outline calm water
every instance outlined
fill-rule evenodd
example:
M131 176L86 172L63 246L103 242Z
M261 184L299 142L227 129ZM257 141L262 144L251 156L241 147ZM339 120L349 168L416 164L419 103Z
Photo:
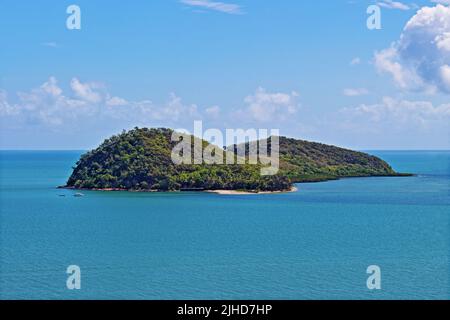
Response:
M228 196L198 193L162 194L86 192L83 198L72 197L73 191L54 189L65 182L81 152L5 152L0 152L0 240L0 298L51 299L101 298L112 299L335 299L450 298L449 274L450 152L372 152L391 163L397 170L415 173L419 176L404 178L371 178L351 179L315 184L300 184L298 192L278 195ZM382 269L382 290L374 292L366 288L366 268L374 263ZM81 290L66 290L66 268L73 263L81 267Z

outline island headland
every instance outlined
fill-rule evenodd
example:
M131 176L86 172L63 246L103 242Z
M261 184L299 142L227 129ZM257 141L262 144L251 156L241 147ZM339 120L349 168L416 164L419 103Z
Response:
M318 182L349 177L402 176L410 175L395 172L389 164L377 157L364 153L318 143L283 137L278 137L279 145L279 169L276 175L262 176L260 171L264 164L249 164L247 160L244 164L175 164L172 160L172 151L177 142L172 141L173 129L134 128L108 138L97 148L82 155L76 164L64 188L86 190L154 192L159 191L206 191L224 194L286 192L294 190L293 183ZM215 152L223 152L223 157L238 157L236 145L223 148L211 145L206 141L202 140L200 145L204 148L213 147ZM270 148L272 136L264 141ZM184 135L194 143L195 136ZM245 150L250 150L247 142Z

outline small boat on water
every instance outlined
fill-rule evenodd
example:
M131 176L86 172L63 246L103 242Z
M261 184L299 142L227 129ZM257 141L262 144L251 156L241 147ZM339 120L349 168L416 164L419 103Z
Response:
M81 193L76 193L75 192L74 197L82 197L85 195Z

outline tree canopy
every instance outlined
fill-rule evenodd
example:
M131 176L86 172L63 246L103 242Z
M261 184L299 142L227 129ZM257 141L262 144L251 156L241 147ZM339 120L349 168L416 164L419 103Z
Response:
M171 157L172 150L177 143L171 140L173 130L162 128L158 129L136 128L113 136L106 140L97 148L82 155L74 168L66 186L78 189L107 189L147 191L206 190L281 191L290 189L294 182L319 181L354 176L380 176L397 175L390 166L379 158L362 153L322 144L280 137L280 171L274 176L260 176L261 164L235 164L231 165L219 164L174 164ZM222 148L216 147L224 153L224 158L231 155L235 156L233 148L227 148L226 152ZM201 146L205 147L210 144L203 140ZM270 150L270 137L268 142Z

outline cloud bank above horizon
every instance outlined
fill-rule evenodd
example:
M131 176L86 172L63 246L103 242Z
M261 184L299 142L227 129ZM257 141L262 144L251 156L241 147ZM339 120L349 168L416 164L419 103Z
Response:
M47 81L37 87L25 92L18 92L15 99L10 99L10 95L4 90L0 90L0 115L3 132L9 135L23 131L36 130L55 135L66 133L73 135L89 132L95 134L101 122L112 134L137 126L142 127L165 127L190 129L195 120L202 120L211 127L222 128L257 128L280 129L281 134L301 138L303 133L330 139L340 135L358 137L361 143L369 136L387 136L403 135L407 137L408 131L415 130L421 132L425 140L433 138L440 146L449 146L445 136L435 139L439 134L444 132L450 122L450 103L435 105L429 101L413 101L385 96L378 104L359 104L342 108L325 114L316 119L306 117L307 110L299 103L300 95L296 92L287 93L279 92L272 92L260 87L242 99L241 105L227 112L217 104L212 106L200 107L196 103L186 104L176 93L171 93L166 103L156 104L150 99L138 101L132 101L110 94L106 85L100 82L83 82L75 77L70 80L70 92L64 92L55 77L50 77ZM367 93L362 89L353 91L349 88L349 96Z

